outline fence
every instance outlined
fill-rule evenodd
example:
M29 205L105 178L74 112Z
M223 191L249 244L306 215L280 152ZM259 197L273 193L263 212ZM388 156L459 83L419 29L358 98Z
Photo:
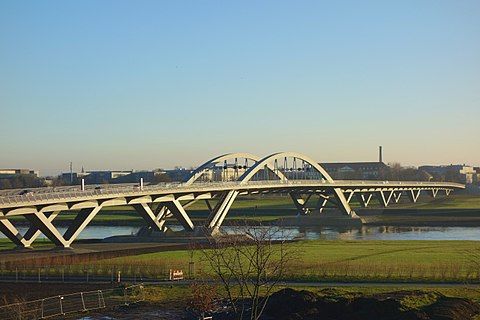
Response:
M148 281L164 281L170 279L170 269L178 269L187 270L184 274L184 278L195 278L195 269L194 262L188 263L180 263L173 266L165 264L142 264L138 265L132 264L108 265L101 264L77 265L27 266L16 267L10 266L6 267L0 265L0 281L19 282L35 282L39 283L46 282L74 282L78 283L99 282L118 282L141 283Z
M45 298L37 300L6 305L0 307L0 319L5 320L27 320L47 319L60 316L82 312L128 305L133 303L137 303L145 300L144 285L135 285L121 288L76 293Z

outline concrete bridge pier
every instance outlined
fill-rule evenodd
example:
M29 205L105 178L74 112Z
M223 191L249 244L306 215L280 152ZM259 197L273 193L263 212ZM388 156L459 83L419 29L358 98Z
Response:
M0 232L1 232L11 241L19 248L29 247L30 246L25 240L16 227L5 217L4 218L3 213L0 220Z

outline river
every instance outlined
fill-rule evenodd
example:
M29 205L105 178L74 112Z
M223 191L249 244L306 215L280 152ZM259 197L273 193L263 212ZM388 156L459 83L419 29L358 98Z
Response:
M476 240L480 240L480 228L476 227L420 227L364 226L359 228L310 227L282 227L278 229L277 238L294 239L306 239L311 240L315 239L336 240ZM77 239L101 239L113 236L126 235L134 235L139 230L138 226L131 227L127 226L87 226ZM235 233L239 231L237 227L226 226L221 229L228 233ZM18 227L19 230L22 234L28 229L25 227ZM172 226L172 230L178 230L182 227L176 226ZM59 230L62 233L67 229L60 227ZM4 234L0 233L0 238L5 238ZM45 238L42 234L39 238ZM257 228L267 228L265 227L254 227Z

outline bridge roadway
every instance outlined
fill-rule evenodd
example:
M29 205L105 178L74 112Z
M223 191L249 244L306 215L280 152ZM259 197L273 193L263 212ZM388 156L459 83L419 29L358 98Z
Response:
M113 185L99 189L89 186L84 190L68 188L39 188L20 195L15 192L0 194L0 230L15 244L22 247L30 247L35 240L42 233L56 245L62 247L70 247L72 243L102 208L123 205L131 205L145 221L150 231L167 231L165 224L167 218L173 217L182 225L185 230L199 234L215 234L222 224L232 204L238 196L252 194L289 194L300 214L308 214L313 211L322 212L328 207L334 207L346 216L355 219L359 218L349 206L354 196L362 206L367 207L374 196L386 207L392 203L398 203L403 194L411 201L416 202L422 192L435 197L441 192L448 196L452 190L465 188L462 184L446 182L390 181L341 180L334 181L320 166L308 157L295 153L278 153L261 159L247 154L229 154L212 159L193 172L191 177L185 183L165 183L144 186L132 185ZM204 224L195 226L187 213L187 208L199 200L205 201L210 213ZM79 212L62 236L52 222L60 213L69 211ZM30 223L30 228L22 235L10 220L13 216L24 216ZM223 178L234 179L234 181L222 181L202 182L202 177L212 178L211 172L220 170ZM287 156L302 164L301 168L287 168ZM253 166L238 166L239 157L253 160ZM227 159L235 159L234 169L230 170ZM283 169L277 166L277 159L284 159L285 163ZM311 209L311 197L319 198ZM232 177L225 174L231 171L236 174ZM304 179L293 179L297 176Z

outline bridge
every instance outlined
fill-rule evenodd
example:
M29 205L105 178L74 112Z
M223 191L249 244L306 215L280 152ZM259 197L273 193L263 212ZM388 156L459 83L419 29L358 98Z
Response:
M51 188L39 188L28 190L9 190L0 192L0 231L18 246L28 248L42 233L57 246L68 248L102 208L129 205L144 219L149 230L165 232L168 227L164 224L168 218L174 218L183 226L184 230L193 234L214 234L218 231L234 202L238 196L254 194L275 194L288 195L292 200L299 214L308 214L313 211L322 212L328 207L334 207L346 217L360 219L351 207L352 199L356 199L361 206L367 207L375 196L384 207L399 202L403 195L413 202L417 202L421 193L425 193L435 197L441 193L447 196L454 190L465 188L462 184L446 182L335 180L315 161L309 157L295 152L280 152L262 158L246 153L232 153L213 158L194 170L186 181L179 183L162 183L154 185L137 185L75 186ZM200 225L195 225L186 210L196 201L205 201L210 213L206 220ZM54 224L54 218L65 212L75 212L76 216L62 235ZM24 235L20 233L11 220L18 216L24 216L31 225ZM308 205L313 199L315 204L313 208Z

